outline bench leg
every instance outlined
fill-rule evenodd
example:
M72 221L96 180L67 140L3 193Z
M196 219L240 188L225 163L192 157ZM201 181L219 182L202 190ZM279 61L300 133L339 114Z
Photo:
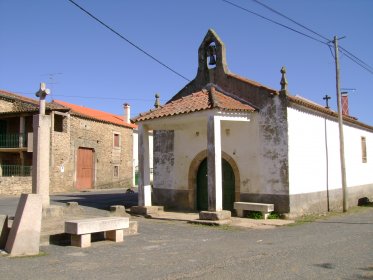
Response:
M91 234L76 235L72 234L71 237L71 245L83 248L90 247L91 245Z
M106 234L106 239L116 242L123 242L123 229L119 229L121 230L117 230L107 231Z
M240 217L244 217L243 212L243 210L241 209L236 209L237 216Z
M263 219L266 220L268 218L269 214L269 213L266 212L262 212Z

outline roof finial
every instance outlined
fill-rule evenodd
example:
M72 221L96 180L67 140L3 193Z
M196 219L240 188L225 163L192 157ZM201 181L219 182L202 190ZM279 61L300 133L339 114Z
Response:
M282 75L281 81L280 83L281 87L281 91L287 91L287 86L288 84L286 76L286 69L284 65L281 69L281 71L280 71Z
M160 99L159 101L160 96L157 92L155 95L156 100L155 98L154 108L155 106L155 108L159 108L160 106Z

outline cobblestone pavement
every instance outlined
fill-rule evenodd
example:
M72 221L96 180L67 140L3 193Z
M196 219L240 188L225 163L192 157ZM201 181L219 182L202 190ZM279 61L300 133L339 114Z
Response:
M206 279L373 279L373 208L364 208L347 214L339 215L309 223L265 229L254 229L230 227L213 227L188 224L182 221L169 221L148 219L133 217L139 224L139 235L127 236L123 243L113 243L109 241L94 242L90 248L83 249L75 247L51 245L40 248L43 253L36 257L11 258L6 256L0 257L0 279ZM0 197L0 211L10 205Z

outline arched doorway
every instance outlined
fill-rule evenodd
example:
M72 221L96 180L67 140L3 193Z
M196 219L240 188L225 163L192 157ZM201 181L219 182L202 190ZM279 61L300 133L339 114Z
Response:
M229 162L222 157L222 177L223 199L223 210L228 210L232 211L235 198L235 177L233 169ZM200 164L198 168L196 182L196 202L197 210L202 211L208 209L208 187L207 158L205 158Z

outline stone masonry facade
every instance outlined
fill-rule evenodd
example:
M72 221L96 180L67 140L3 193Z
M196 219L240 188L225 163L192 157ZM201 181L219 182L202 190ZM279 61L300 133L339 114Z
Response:
M121 188L127 188L132 187L133 166L132 163L132 148L133 130L122 126L100 122L72 115L67 115L65 120L67 123L66 130L60 132L52 131L51 158L51 193L55 192L76 191L77 153L79 148L85 148L92 149L94 153L94 170L93 189ZM119 148L114 147L113 142L114 133L120 135L120 143ZM115 167L118 172L114 172Z
M78 149L89 149L93 153L92 168L92 185L88 188L97 189L120 188L129 188L133 186L133 129L133 125L125 123L122 117L103 112L97 112L97 117L90 117L76 112L65 106L52 102L46 104L46 113L51 116L50 153L50 193L80 191L77 187ZM2 165L25 166L29 168L32 164L32 142L24 145L7 147L4 141L5 137L23 132L27 135L33 132L32 123L32 116L38 113L38 101L0 90L0 131L3 141L0 147L0 195L18 195L22 193L32 193L32 187L31 172L10 176L1 171ZM102 114L114 118L114 122L99 119Z

